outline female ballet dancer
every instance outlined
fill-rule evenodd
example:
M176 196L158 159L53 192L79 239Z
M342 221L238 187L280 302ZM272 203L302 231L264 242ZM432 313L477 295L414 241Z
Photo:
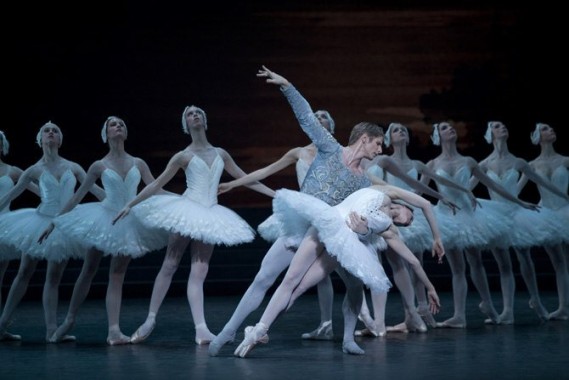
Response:
M549 314L549 319L560 320L569 320L569 246L569 205L565 199L556 195L543 186L537 185L541 197L540 205L553 211L564 228L556 230L556 237L548 243L544 247L553 265L556 275L559 305L555 311ZM567 193L569 189L569 157L561 155L555 151L553 146L557 137L553 128L547 124L537 122L535 130L531 133L531 140L534 145L540 145L541 150L538 157L528 163L534 171L554 184L560 191ZM521 183L524 184L527 180L526 176L522 176Z
M364 298L360 319L367 325L365 329L356 331L357 336L383 336L387 332L405 332L414 331L425 332L427 328L424 323L417 322L416 313L431 327L436 327L436 323L429 309L424 285L413 273L399 256L388 248L385 253L392 268L394 280L402 296L406 315L405 322L386 328L384 319L387 294L371 292L371 296L374 313L372 318ZM407 129L404 125L397 123L390 123L383 144L387 147L393 146L393 153L389 156L378 156L369 163L367 171L372 176L385 182L419 194L427 194L439 200L445 200L442 195L419 181L419 176L424 175L465 193L471 200L472 207L476 207L476 200L471 191L444 177L439 176L433 172L422 162L410 159L407 153L407 147L409 143L409 134ZM410 250L419 260L423 265L423 252L432 248L432 235L427 221L422 213L418 213L410 226L399 229L402 239ZM444 229L444 225L450 221L436 219L440 229ZM419 305L415 308L415 297Z
M253 281L244 294L230 319L209 345L208 349L210 356L216 356L225 344L234 340L237 331L247 316L259 307L268 289L273 285L277 278L289 265L296 248L288 245L282 240L278 241L281 231L280 224L272 214L268 219L259 225L258 230L262 237L273 244L262 260L260 268ZM285 153L279 160L265 167L252 172L241 178L219 185L219 194L229 191L237 187L257 182L295 163L297 179L300 188L315 157L317 150L315 143L306 146L294 148ZM321 316L321 323L314 331L302 334L302 339L325 340L333 339L332 317L333 297L333 287L329 275L317 285L319 304ZM335 128L335 124L328 111L318 110L314 114L322 126L333 135Z
M1 157L9 153L9 143L3 131L0 131L0 198L7 194L14 186L23 172L21 168L5 163ZM21 253L9 245L4 244L0 242L0 288L3 282L4 276L10 262L11 261L20 259ZM39 191L37 185L33 183L30 183L27 189L39 196ZM4 209L0 210L0 218L10 212L10 205L8 204ZM0 291L0 311L2 308L2 295ZM9 339L11 338L8 333L2 338Z
M394 224L407 225L412 221L413 216L408 207L391 202L399 199L422 209L432 229L434 239L437 243L433 255L438 254L441 259L444 252L430 202L414 193L389 185L375 185L356 191L350 195L340 204L332 206L310 195L283 189L278 191L273 204L273 210L283 224L284 234L292 239L302 239L282 282L276 290L259 321L254 327L248 326L245 330L245 338L234 352L236 356L245 357L257 343L268 343L268 329L281 313L290 308L295 300L308 289L339 266L361 279L363 283L376 292L386 292L391 285L379 261L376 251L384 248L388 245L407 260L428 289L432 313L439 311L440 303L438 296L417 258L412 254L400 239ZM364 354L364 350L347 347L344 341L343 351L350 354Z
M481 250L489 246L495 239L505 235L512 227L508 207L499 202L477 199L481 206L475 211L465 194L435 181L440 192L452 199L459 205L460 209L453 217L454 223L446 222L442 234L452 274L454 314L451 318L437 323L437 327L456 328L466 328L466 320L465 309L467 290L465 255L468 261L472 280L482 299L479 309L488 316L486 323L500 323L500 318L493 305L485 270L482 263ZM468 186L476 180L485 185L488 189L496 192L505 198L523 207L536 211L538 206L518 199L488 177L473 158L461 155L457 149L457 134L455 128L448 122L442 122L433 126L432 140L434 145L441 146L441 154L427 163L427 167L439 175L447 178L463 186ZM435 208L437 217L443 218L451 215L444 205L438 204ZM427 184L431 179L423 175L422 180Z
M195 327L195 341L198 345L209 344L215 335L210 332L205 321L203 287L214 245L224 244L229 246L252 241L254 237L254 231L244 220L231 210L217 203L217 192L220 178L224 169L234 178L242 177L246 174L237 166L233 159L224 149L212 146L208 141L206 136L207 122L205 111L195 106L189 106L184 109L182 116L183 131L191 136L192 142L184 149L173 156L160 176L146 187L118 213L113 223L126 216L131 209L139 220L148 227L165 229L170 235L165 257L154 284L147 318L131 337L131 343L139 343L147 339L156 325L156 316L169 288L174 274L187 247L191 242L191 269L187 287L187 295ZM150 197L162 189L174 176L178 170L183 170L186 175L187 189L183 195L173 194L161 194ZM252 184L250 188L268 196L274 196L274 191L261 184Z
M545 320L549 319L549 315L540 298L534 266L530 251L531 247L547 245L551 242L558 240L558 231L564 229L553 211L544 207L538 213L523 208L506 200L493 191L489 191L491 199L504 202L513 208L513 219L516 226L508 234L509 239L498 239L498 246L492 248L492 252L498 264L502 291L503 309L500 315L501 324L514 324L514 304L515 282L509 248L513 248L520 264L520 270L530 296L529 305L537 314L540 319ZM484 137L488 144L493 144L494 148L490 155L479 163L480 168L495 182L500 184L514 196L518 196L522 189L519 185L522 176L562 198L569 202L569 196L556 187L548 180L536 173L526 161L510 153L508 147L509 131L503 123L498 121L490 121Z
M89 167L85 180L40 239L44 240L48 237L54 226L65 235L82 243L87 251L80 274L75 283L66 318L49 340L53 343L60 342L74 326L78 310L88 296L92 281L98 269L103 256L111 256L106 297L106 305L108 324L108 333L106 341L110 345L130 344L130 336L123 335L119 327L122 296L122 288L126 272L131 259L140 257L149 252L164 248L167 243L167 233L162 230L148 228L143 225L132 215L127 215L119 225L113 226L111 222L118 212L124 207L127 202L135 197L141 180L146 184L151 183L154 179L146 162L140 158L132 156L125 151L125 142L128 134L125 122L116 116L109 116L104 123L101 133L103 142L108 143L109 151L102 159L96 161ZM92 202L79 204L91 187L100 179L107 196L102 202Z
M13 211L0 221L0 240L17 248L22 254L18 272L12 283L0 321L0 337L5 336L7 327L18 305L24 296L31 278L40 260L47 260L47 269L42 298L46 325L46 342L50 340L57 327L58 288L69 257L84 258L85 251L78 242L68 238L56 230L49 241L42 244L38 242L40 235L48 226L64 204L72 197L77 182L83 183L86 174L79 164L63 158L58 152L62 142L62 134L60 128L49 121L41 127L35 140L44 152L39 161L25 170L15 186L0 201L0 209L4 208L32 182L38 183L41 196L41 204L36 208L26 208ZM97 186L90 190L99 199L104 199L104 191ZM63 341L75 340L74 336L64 336Z

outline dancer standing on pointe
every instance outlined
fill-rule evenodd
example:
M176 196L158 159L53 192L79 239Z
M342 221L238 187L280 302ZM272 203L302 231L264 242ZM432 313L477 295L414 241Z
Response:
M86 179L45 232L40 236L40 241L47 239L54 227L71 238L81 242L87 251L80 274L75 283L66 318L49 340L54 343L60 342L73 327L80 307L87 297L93 279L98 269L103 256L111 256L106 297L106 305L108 324L107 344L112 345L130 344L130 337L122 334L120 327L120 314L122 299L122 288L126 272L131 259L141 257L147 253L165 247L167 243L167 233L161 230L146 228L134 216L128 215L120 225L112 226L112 220L127 202L135 197L141 180L146 184L151 183L154 179L146 162L127 153L124 146L128 134L125 122L116 116L109 116L103 125L101 136L104 143L108 143L109 151L103 158L94 162L87 171ZM107 197L101 202L79 203L98 179L102 184Z
M229 246L252 241L254 237L254 231L244 220L231 210L217 203L217 192L220 178L224 169L234 178L242 177L246 174L238 167L231 156L224 149L211 145L206 137L207 121L205 111L195 106L189 106L184 109L182 116L183 131L191 136L192 142L183 150L177 153L171 158L162 174L146 187L118 213L113 223L126 216L131 210L142 223L151 228L160 228L169 232L170 236L163 264L155 280L146 321L131 335L131 343L139 343L148 338L156 324L156 316L170 286L172 278L190 242L191 268L187 286L187 295L195 328L195 341L198 345L210 343L215 336L207 327L204 311L204 301L203 286L209 267L214 245L223 244ZM183 195L170 195L162 194L149 197L160 191L174 176L179 169L185 171L187 188ZM260 183L248 186L264 195L273 196L275 192Z
M525 209L506 200L497 193L489 191L491 199L504 202L513 208L514 228L508 234L509 239L500 238L492 250L499 267L503 304L503 310L500 315L501 324L514 324L514 304L515 282L509 249L513 247L520 265L520 270L530 296L529 304L541 320L548 320L549 316L540 299L535 271L530 251L531 247L538 247L551 244L551 242L559 241L560 236L558 232L564 228L553 210L542 207L539 213ZM568 202L569 197L548 180L537 174L525 160L515 156L509 152L507 140L509 136L508 128L501 121L490 121L484 137L488 144L493 144L494 149L490 155L480 162L480 167L489 177L509 191L514 196L518 196L522 189L520 180L524 175L524 187L528 179Z
M2 156L8 155L9 149L9 143L3 131L0 131L0 198L5 195L13 188L23 172L20 168L8 164L3 161ZM0 241L0 287L2 286L4 276L9 264L13 260L19 260L21 256L20 252L9 245L3 244ZM39 196L39 190L37 185L33 183L30 183L27 189ZM4 209L0 210L0 218L1 218L11 211L9 203ZM2 295L0 291L0 312L2 309Z
M556 279L558 294L558 308L553 312L549 314L549 319L560 320L569 320L569 216L569 203L563 198L558 196L542 186L537 186L541 197L540 205L553 211L563 226L561 230L556 230L556 238L544 246L545 250L549 256L556 274ZM539 156L528 163L536 173L553 183L561 192L567 193L569 189L569 157L561 155L555 151L553 145L556 141L557 136L553 128L547 124L537 123L535 129L531 135L531 140L534 145L539 145L541 150ZM523 176L520 183L524 184L527 176Z
M262 260L260 268L253 281L246 291L231 317L222 330L210 344L208 348L210 356L216 356L223 345L233 340L237 331L247 316L259 307L268 289L273 285L277 278L289 265L296 248L288 245L279 239L281 228L277 220L272 214L268 219L259 225L258 229L262 237L273 244ZM245 185L260 181L273 174L295 163L298 184L301 188L309 168L315 157L317 150L315 143L308 145L291 149L275 162L265 167L252 172L245 176L227 183L219 184L219 194L229 191L236 187ZM302 339L317 340L333 340L332 320L333 290L331 279L328 275L317 287L321 319L320 325L314 331L302 334ZM322 126L333 135L335 128L335 123L328 111L318 110L314 114Z
M46 328L46 341L49 342L57 327L58 287L69 258L84 258L85 251L78 242L68 238L56 230L50 240L44 244L38 244L39 236L49 225L63 206L73 195L77 182L82 183L87 175L79 164L63 158L58 154L62 141L61 129L50 121L41 127L36 137L36 141L43 151L42 158L23 172L14 188L0 200L0 209L2 209L23 192L30 183L38 183L41 196L41 203L36 209L30 208L19 209L2 218L0 226L0 240L17 248L22 254L18 271L11 286L0 320L0 341L11 334L5 332L17 307L24 296L31 278L40 260L47 260L47 269L42 298ZM99 199L104 199L105 193L98 185L90 190ZM61 341L73 341L76 337L64 336Z

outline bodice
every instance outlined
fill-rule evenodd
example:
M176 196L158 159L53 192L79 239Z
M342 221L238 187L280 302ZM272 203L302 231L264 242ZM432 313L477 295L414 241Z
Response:
M211 206L217 203L217 194L219 182L224 168L224 163L221 157L217 154L210 167L200 156L194 155L185 170L187 190L184 193L185 196L192 200L205 206Z
M49 171L44 170L40 176L39 181L39 186L41 202L37 209L39 213L49 216L56 216L66 203L70 200L73 195L77 181L71 170L66 170L58 181Z
M15 185L12 179L9 175L5 175L1 177L0 178L0 198L1 198L9 192L14 186ZM3 213L9 211L9 209L10 205L8 204L4 209L0 211L0 213Z
M141 177L140 172L136 166L132 166L127 173L124 179L114 170L107 168L101 173L101 179L105 192L106 196L102 203L105 206L114 210L120 210L131 200L136 196Z

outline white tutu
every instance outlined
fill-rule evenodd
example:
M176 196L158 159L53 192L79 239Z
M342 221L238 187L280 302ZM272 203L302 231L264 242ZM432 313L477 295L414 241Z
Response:
M132 211L143 224L150 228L160 228L172 233L178 233L184 236L210 244L230 246L252 241L255 236L254 230L235 212L223 206L216 204L205 206L188 198L184 195L156 195L133 207Z
M140 257L149 252L161 249L168 244L168 232L155 228L147 228L133 215L129 214L112 225L112 220L120 210L107 208L101 202L93 202L79 205L69 212L55 218L54 222L57 230L61 230L65 234L79 241L87 248L93 247L108 255L125 255L135 258Z
M332 207L315 197L299 192L283 189L278 191L273 201L273 211L275 216L282 224L284 236L299 243L310 226L315 227L318 233L318 237L325 246L328 253L336 258L341 266L355 276L361 279L371 290L385 292L392 286L377 256L377 250L386 248L385 241L375 234L373 242L367 245L361 242L356 234L347 226L345 216L339 206L344 205L345 201L336 207ZM364 210L355 210L370 220L373 216L364 214ZM376 190L366 189L372 191L378 194Z
M29 208L12 211L0 220L0 241L13 247L19 251L38 259L45 259L49 261L55 261L59 262L71 258L84 258L85 251L79 242L66 236L56 229L49 236L42 244L38 244L38 239L43 232L52 222L53 218L40 213L35 209Z

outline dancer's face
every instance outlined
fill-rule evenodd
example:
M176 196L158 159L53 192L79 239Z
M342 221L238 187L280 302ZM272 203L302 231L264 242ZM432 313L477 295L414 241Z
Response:
M363 149L364 153L364 157L371 160L378 155L382 153L383 137L371 137L366 134L362 138Z
M494 140L502 139L506 139L509 137L509 133L507 128L503 123L499 122L496 122L492 124L492 135Z
M441 141L445 141L456 140L457 136L456 130L453 126L446 122L443 122L438 125L439 133L441 140Z
M403 141L407 144L408 144L409 140L409 136L407 128L403 125L397 124L391 129L390 136L392 144Z
M327 116L325 112L321 111L316 111L315 114L316 117L322 126L328 131L332 133L331 129L331 125L330 121Z
M547 124L543 124L540 128L540 141L543 142L552 142L556 141L556 134L553 128Z
M192 106L187 109L185 116L186 123L189 129L191 129L194 127L201 127L207 130L205 123L205 116L202 110L194 106Z
M109 140L114 138L121 137L126 140L127 132L126 125L122 119L118 118L112 118L106 123L107 129L107 137Z
M41 141L43 146L44 144L53 145L60 147L61 145L61 132L58 127L52 124L49 124L42 128Z
M390 208L393 220L393 223L397 226L409 226L412 222L414 217L413 213L409 208L399 204L392 204Z

